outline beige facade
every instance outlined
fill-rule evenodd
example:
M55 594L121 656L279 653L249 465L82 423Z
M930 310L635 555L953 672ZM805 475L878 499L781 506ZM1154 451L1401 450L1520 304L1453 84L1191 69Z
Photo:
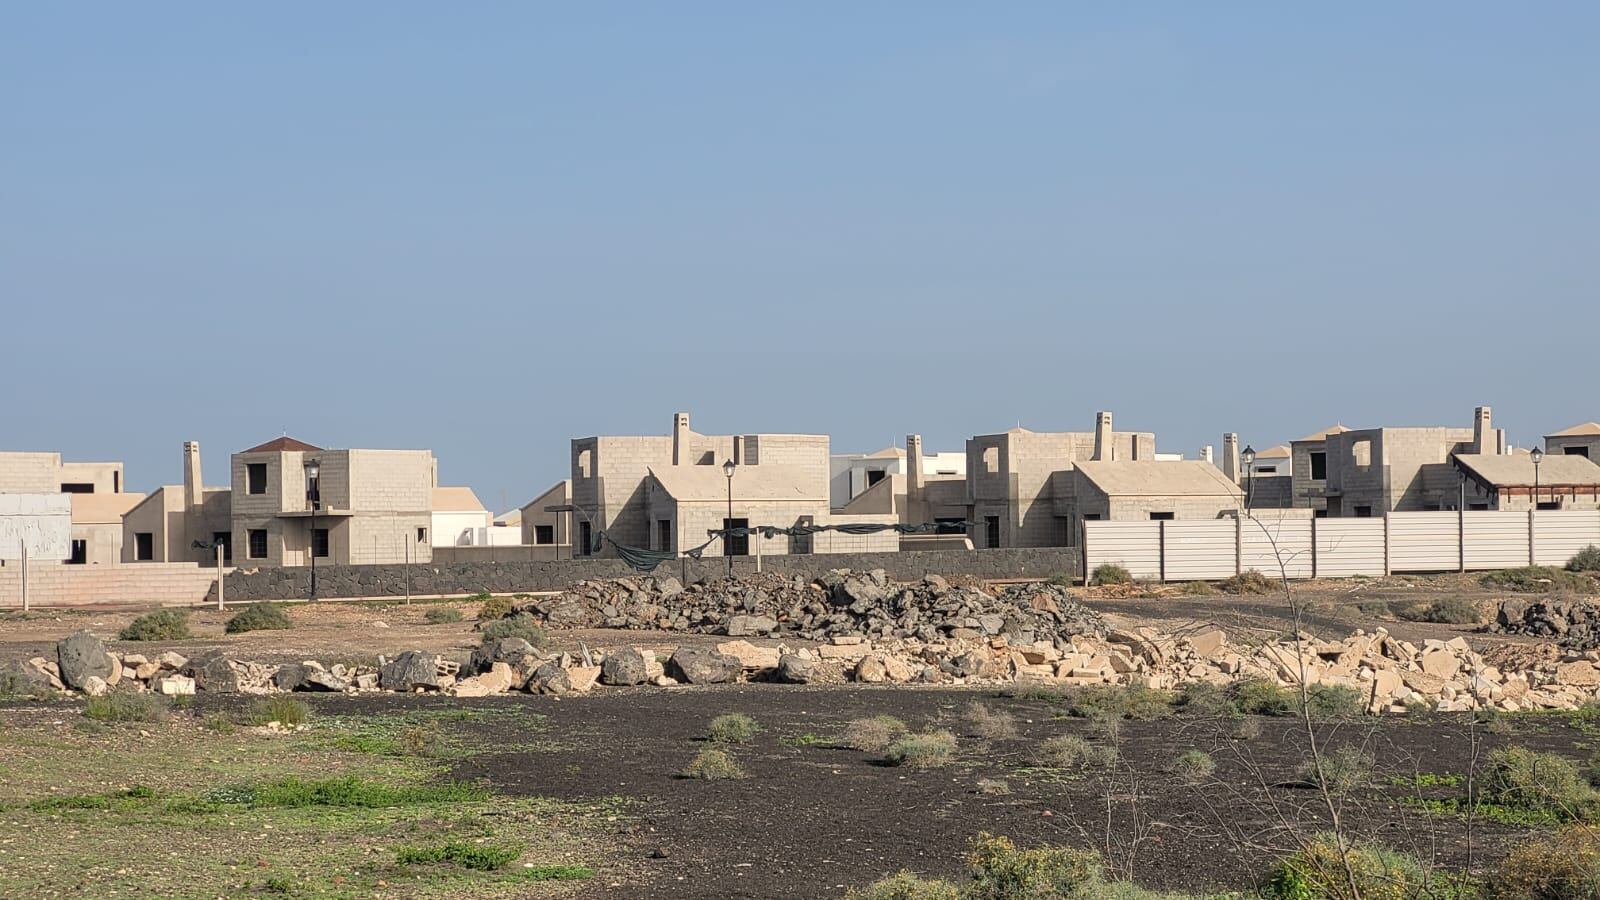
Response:
M1076 542L1071 515L1074 507L1072 469L1082 461L1155 461L1155 437L1154 433L1113 431L1110 412L1099 413L1093 432L1043 433L1018 428L999 434L975 436L967 441L966 513L973 524L971 539L978 548L1070 546Z
M1225 516L1234 517L1244 504L1244 491L1211 463L1200 461L1087 461L1077 464L1071 474L1074 482L1071 502L1067 509L1068 519L1076 523L1084 521L1214 520Z
M1570 455L1583 457L1593 462L1600 463L1600 423L1588 422L1545 436L1545 453L1552 455Z
M78 493L71 495L71 556L65 561L70 564L89 565L117 565L123 560L123 517L146 498L141 493Z
M119 462L64 462L58 452L11 452L0 452L0 493L54 493L115 494L124 492L124 465Z
M1424 427L1382 428L1347 431L1327 437L1326 513L1328 517L1371 517L1399 511L1449 510L1458 506L1462 479L1452 461L1457 454L1498 455L1506 452L1505 433L1492 427L1489 407L1478 407L1472 428Z
M575 518L572 512L550 511L549 507L566 507L572 504L572 481L563 479L520 509L521 544L528 546L538 546L571 549L571 523Z
M1460 475L1461 500L1469 511L1588 510L1600 509L1600 466L1580 455L1558 455L1548 452L1537 467L1531 455L1521 451L1509 454L1457 454L1453 461Z

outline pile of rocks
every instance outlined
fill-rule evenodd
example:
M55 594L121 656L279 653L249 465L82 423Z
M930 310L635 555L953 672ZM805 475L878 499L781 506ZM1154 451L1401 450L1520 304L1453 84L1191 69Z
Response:
M272 689L275 667L256 663L234 661L214 652L190 658L169 650L153 656L133 653L119 654L108 650L100 639L88 631L78 631L57 644L55 660L37 657L10 667L8 671L14 677L41 690L72 690L91 696L100 696L114 689L147 690L169 696L192 695L198 690L222 693L263 693Z
M1600 604L1587 600L1551 598L1531 599L1514 598L1502 601L1495 621L1489 629L1500 633L1520 634L1553 639L1565 647L1584 650L1600 647Z
M1041 639L1060 643L1080 634L1104 634L1105 626L1098 614L1077 602L1065 588L1048 584L1017 585L995 594L972 587L955 587L937 575L906 584L891 583L882 570L859 572L837 569L814 581L772 573L686 586L670 576L650 576L583 582L565 593L526 604L517 610L559 629L575 627L658 630L746 637L780 635L819 642L842 636L934 642L950 638L1005 635L1028 644Z

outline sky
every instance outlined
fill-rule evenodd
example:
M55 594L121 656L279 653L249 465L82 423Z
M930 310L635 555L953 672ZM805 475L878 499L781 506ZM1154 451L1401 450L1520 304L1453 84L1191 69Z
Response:
M1474 405L1489 404L1515 444L1599 416L1600 271L1600 6L1588 3L979 3L919 3L544 3L4 4L0 23L0 449L58 450L71 460L123 459L130 490L180 482L182 441L201 441L209 484L226 484L226 454L286 433L324 447L432 448L444 483L471 485L497 511L522 504L568 473L568 440L592 434L666 434L678 409L703 433L827 432L836 452L872 451L920 432L930 453L1002 429L1091 430L1096 409L1114 410L1118 429L1156 431L1159 449L1190 455L1230 430L1260 448L1332 425L1470 425Z

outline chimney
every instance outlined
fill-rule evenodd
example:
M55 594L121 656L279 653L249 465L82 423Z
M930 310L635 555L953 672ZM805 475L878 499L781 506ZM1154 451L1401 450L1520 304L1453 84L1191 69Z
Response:
M1223 437L1223 457L1222 470L1225 476L1235 483L1240 483L1241 475L1241 467L1239 441L1237 433L1226 433Z
M203 504L203 484L199 443L195 441L186 441L183 446L184 462L184 498L186 510L197 511Z
M1483 454L1491 452L1497 442L1492 433L1491 420L1491 408L1487 406L1480 406L1475 409L1474 418L1472 454Z
M1209 443L1200 449L1200 462L1215 463L1212 454L1217 451Z
M672 438L672 462L674 466L687 464L687 455L689 451L688 438L690 431L689 414L685 412L679 412L674 415Z
M922 437L916 433L906 436L906 463L907 493L913 497L920 497L923 493L925 482L923 460Z
M1112 413L1108 411L1101 411L1096 414L1094 449L1092 459L1096 461L1103 461L1112 459L1114 454L1113 445Z

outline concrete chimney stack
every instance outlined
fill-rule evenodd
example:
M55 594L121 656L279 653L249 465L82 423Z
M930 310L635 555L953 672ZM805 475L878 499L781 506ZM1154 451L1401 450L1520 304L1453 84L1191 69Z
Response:
M916 433L906 436L906 465L907 493L914 498L922 496L925 484L925 476L923 464L923 456L922 437Z
M1207 463L1214 463L1214 447L1211 445L1205 445L1200 448L1199 455L1200 460Z
M183 446L184 462L184 499L186 509L192 512L197 511L203 506L203 483L199 443L195 441L186 441Z
M688 412L677 412L674 417L672 437L672 464L675 466L688 464L687 454L689 453L688 439L690 432L690 421Z
M1225 476L1235 483L1240 483L1241 477L1241 466L1239 440L1237 433L1226 433L1223 437L1223 457L1222 470Z
M1106 461L1114 459L1113 419L1110 411L1102 411L1097 413L1096 418L1093 461Z
M1473 454L1482 454L1494 452L1497 442L1492 430L1491 408L1487 406L1480 406L1475 409L1474 418Z

